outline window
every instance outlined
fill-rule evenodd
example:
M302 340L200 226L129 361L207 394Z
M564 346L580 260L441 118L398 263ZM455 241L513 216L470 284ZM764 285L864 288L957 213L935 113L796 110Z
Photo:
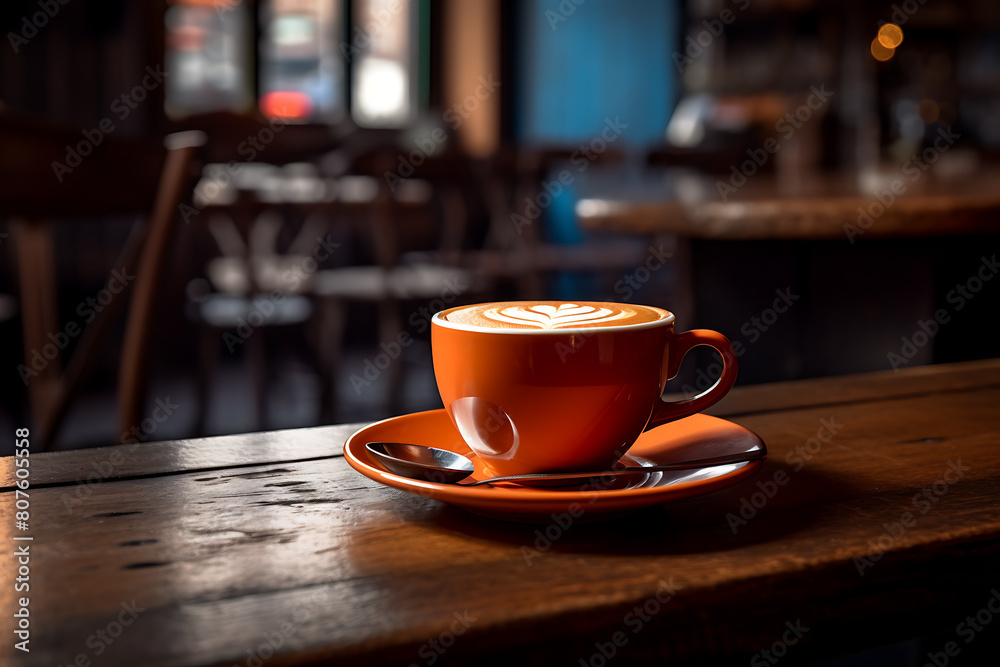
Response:
M245 111L252 106L251 52L247 47L251 34L250 16L247 6L236 1L188 0L175 0L165 13L165 67L172 75L166 78L165 109L169 116L174 117L219 110Z
M357 123L364 126L401 126L411 119L415 106L415 77L417 14L416 3L403 0L355 0L356 20L350 51L353 56L352 115Z
M344 58L336 47L342 30L342 4L340 0L272 0L263 6L261 12L259 107L264 115L318 122L332 122L342 119L344 110Z
M421 0L258 0L172 0L165 16L167 68L174 75L167 79L166 112L172 117L222 110L245 112L256 102L263 115L313 123L334 123L346 118L350 98L350 115L357 124L368 127L400 127L409 123L416 115L419 67L418 40ZM253 48L255 21L258 27L255 59ZM345 30L350 15L351 30Z

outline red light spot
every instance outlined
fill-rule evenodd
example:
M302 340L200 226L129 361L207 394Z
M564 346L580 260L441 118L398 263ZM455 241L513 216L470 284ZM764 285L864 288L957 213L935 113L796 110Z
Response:
M304 93L292 91L273 91L262 96L260 100L260 110L266 116L272 118L304 118L309 116L313 109L313 103L310 97Z

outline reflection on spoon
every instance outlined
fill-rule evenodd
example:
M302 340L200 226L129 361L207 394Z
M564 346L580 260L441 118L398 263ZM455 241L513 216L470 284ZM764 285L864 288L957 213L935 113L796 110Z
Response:
M371 442L366 444L367 451L389 472L408 478L447 484L457 484L474 472L473 462L463 455L442 449L414 444L386 442ZM674 463L645 466L625 466L609 470L557 473L536 473L494 477L462 484L462 486L475 486L495 483L534 480L583 480L610 476L667 471L690 470L766 459L766 448L761 444L760 448L746 452Z

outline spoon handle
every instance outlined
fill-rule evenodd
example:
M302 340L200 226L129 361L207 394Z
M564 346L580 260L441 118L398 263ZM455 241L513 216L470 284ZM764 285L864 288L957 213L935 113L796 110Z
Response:
M687 461L676 463L647 466L630 466L601 471L592 471L557 473L534 473L493 477L471 482L459 482L460 486L476 486L501 482L531 480L560 480L589 479L629 474L697 469L732 464L762 460L766 458L766 449L761 448L755 451Z

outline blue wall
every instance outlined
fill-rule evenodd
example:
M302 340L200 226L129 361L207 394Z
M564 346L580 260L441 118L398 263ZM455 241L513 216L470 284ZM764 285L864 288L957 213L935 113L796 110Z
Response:
M510 45L518 55L513 132L518 142L578 145L598 137L606 126L605 118L616 118L629 126L613 144L615 148L645 149L664 142L666 126L674 108L678 73L671 58L677 45L679 0L520 0L514 45ZM570 244L584 240L576 224L574 209L577 198L576 184L567 188L544 213L544 236L551 242ZM587 277L559 275L550 286L553 295L562 298L590 298L592 287Z
M619 115L629 126L620 139L632 146L649 146L663 141L666 125L674 108L677 71L670 56L676 49L678 13L676 0L581 0L524 0L520 3L515 49L522 56L517 64L519 85L514 130L518 141L554 143L584 141L597 136L604 127L605 117Z

